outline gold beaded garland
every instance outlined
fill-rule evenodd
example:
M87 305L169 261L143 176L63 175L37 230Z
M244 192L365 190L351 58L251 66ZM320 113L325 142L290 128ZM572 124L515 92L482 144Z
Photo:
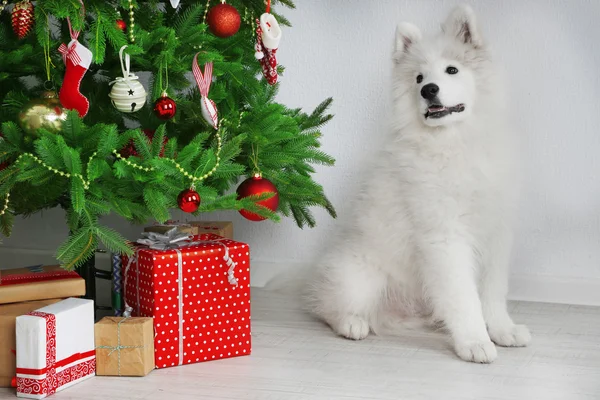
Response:
M10 193L7 193L5 199L4 207L3 208L0 212L0 216L4 215L7 209L8 209Z
M180 166L180 164L176 162L176 160L168 158L162 158L165 160L170 162L174 164L175 168L184 176L192 181L192 186L196 183L204 180L211 176L216 171L220 164L220 153L222 146L222 141L221 136L218 129L216 134L217 140L217 145L216 162L214 167L209 171L205 174L199 177L195 177ZM147 172L155 171L153 167L144 167L137 164L129 160L121 155L117 150L113 150L113 154L127 165L133 168Z
M8 3L8 0L3 0L1 4L0 5L0 12L2 12L5 8ZM0 215L2 215L1 213Z
M220 154L222 146L222 139L220 133L221 124L225 120L222 120L216 133L217 141L216 163L214 167L207 173L199 177L195 177L184 169L174 159L166 158L164 159L173 163L176 169L184 176L192 181L191 186L193 189L196 183L204 180L213 175L219 166L220 164ZM89 189L91 182L89 178L89 167L86 174L88 179L86 180L83 175L79 174L72 175L67 172L61 171L45 163L39 158L33 154L29 153L23 153L16 159L15 164L20 162L24 157L28 157L32 159L43 167L56 174L68 178L74 176L78 178L82 181L85 190ZM150 167L144 167L130 161L119 154L118 150L113 150L113 154L129 166L146 172L154 171L154 168ZM7 192L3 209L0 212L0 216L4 215L8 208L10 193ZM95 151L90 157L88 161L88 165L97 154ZM240 123L241 119L242 115L240 115Z
M130 18L129 29L129 38L132 43L136 42L135 41L134 32L135 23L134 14L133 7L134 9L133 0L128 0L129 6L129 14Z

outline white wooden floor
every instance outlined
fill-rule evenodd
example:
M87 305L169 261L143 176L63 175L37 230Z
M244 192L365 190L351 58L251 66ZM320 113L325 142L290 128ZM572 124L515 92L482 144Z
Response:
M512 303L511 308L515 320L529 325L534 339L531 347L524 349L500 349L497 361L491 365L476 365L457 360L441 333L407 331L396 337L370 337L358 343L336 337L327 328L300 312L295 301L257 288L252 294L253 352L251 356L153 371L146 378L94 378L54 395L54 399L145 399L149 400L202 399L228 399L277 400L317 399L470 400L514 399L539 400L584 400L600 399L600 308L532 303ZM0 398L14 398L10 390L0 388Z

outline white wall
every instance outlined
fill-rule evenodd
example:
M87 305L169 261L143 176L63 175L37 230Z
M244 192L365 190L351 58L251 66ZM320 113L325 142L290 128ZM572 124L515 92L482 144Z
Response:
M470 1L478 14L485 36L495 49L495 53L508 72L514 120L523 133L523 146L527 157L523 171L525 187L514 259L512 298L600 304L600 183L596 155L600 153L600 125L598 119L600 84L600 50L597 42L600 32L597 22L600 11L600 1L594 0ZM281 79L280 101L292 107L312 108L327 96L333 96L335 118L324 130L324 149L338 158L337 167L320 169L317 178L325 187L340 214L350 214L346 201L357 184L356 177L364 160L372 155L386 128L386 116L390 111L388 88L392 42L396 23L402 20L414 21L424 30L438 29L439 23L456 1L412 0L305 0L297 2L298 10L285 12L295 28L286 30L277 57L286 67L286 74ZM234 220L237 238L251 244L254 266L260 282L287 267L298 267L309 262L314 252L337 226L324 212L317 212L319 228L300 230L290 220L280 224L247 222L232 212L206 217ZM61 212L51 211L16 224L14 237L6 240L4 247L54 249L66 235ZM110 223L132 239L141 229L111 218ZM14 259L5 248L4 259L10 262Z

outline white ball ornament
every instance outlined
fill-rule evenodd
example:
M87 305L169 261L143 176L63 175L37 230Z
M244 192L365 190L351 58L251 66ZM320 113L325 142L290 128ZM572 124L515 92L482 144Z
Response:
M120 50L121 68L122 66L123 77L119 77L109 84L113 85L113 86L109 95L115 108L122 112L131 113L138 111L143 107L146 101L147 95L146 91L136 75L130 72L130 56L126 52L124 58L123 55L124 49L128 46L124 45Z

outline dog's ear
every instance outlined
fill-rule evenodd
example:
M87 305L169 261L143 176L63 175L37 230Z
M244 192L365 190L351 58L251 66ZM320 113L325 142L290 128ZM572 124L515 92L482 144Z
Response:
M470 44L476 48L480 47L484 44L477 26L475 14L471 7L466 5L462 5L456 7L449 15L442 26L442 31L446 34L451 36L466 44Z
M397 26L396 33L396 39L394 57L395 60L398 61L406 54L411 46L415 43L421 39L421 33L419 29L415 25L406 22L402 22Z

